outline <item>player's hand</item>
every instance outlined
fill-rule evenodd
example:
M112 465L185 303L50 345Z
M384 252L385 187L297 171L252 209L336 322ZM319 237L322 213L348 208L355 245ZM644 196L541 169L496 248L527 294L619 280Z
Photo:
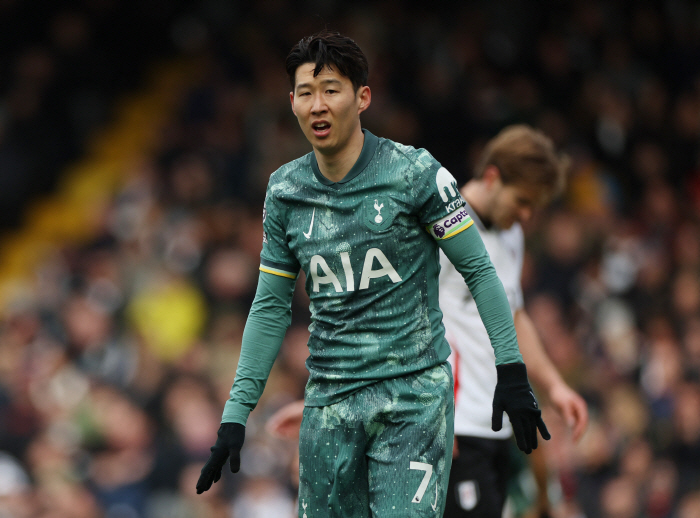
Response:
M537 429L546 441L551 437L542 419L540 410L527 378L526 364L520 363L509 364L497 365L497 382L494 395L492 421L492 431L499 431L502 427L502 415L504 411L508 414L513 430L518 448L527 454L537 447Z
M201 471L196 487L197 494L207 491L212 485L220 479L222 468L228 458L230 457L230 468L233 473L237 473L240 468L240 453L245 437L245 426L237 423L222 423L217 434L217 439L215 443L211 448L211 454Z
M548 398L550 402L565 421L572 434L572 439L575 443L580 439L588 424L588 413L586 401L565 383L559 383L548 392Z
M275 437L285 439L298 439L299 437L301 423L303 416L304 404L304 400L298 400L284 406L275 412L268 420L265 427L268 432Z

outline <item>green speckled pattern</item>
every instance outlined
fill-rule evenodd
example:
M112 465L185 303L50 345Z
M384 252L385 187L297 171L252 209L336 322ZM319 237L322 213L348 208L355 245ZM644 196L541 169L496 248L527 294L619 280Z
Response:
M263 252L260 267L295 274L302 268L306 274L306 290L309 295L311 315L308 367L310 376L306 391L306 405L321 406L338 401L359 388L381 380L419 371L442 363L449 355L438 299L439 256L436 241L425 228L464 204L450 174L427 152L376 137L366 131L363 151L354 167L342 181L333 183L321 176L313 152L275 171L270 180L265 205Z
M452 456L453 434L453 385L450 365L444 364L402 378L386 380L373 384L330 406L305 408L300 435L300 461L299 518L372 518L442 517ZM426 485L421 489L421 483L426 479Z

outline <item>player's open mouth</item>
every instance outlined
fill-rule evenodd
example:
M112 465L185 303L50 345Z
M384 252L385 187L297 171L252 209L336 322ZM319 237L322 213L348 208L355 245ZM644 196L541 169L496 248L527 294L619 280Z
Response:
M329 134L331 126L329 122L325 121L318 122L312 123L312 129L315 136L319 138L327 136Z

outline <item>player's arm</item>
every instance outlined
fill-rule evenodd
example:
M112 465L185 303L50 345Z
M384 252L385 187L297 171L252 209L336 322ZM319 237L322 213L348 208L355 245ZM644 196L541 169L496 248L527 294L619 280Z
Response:
M240 450L243 444L247 418L260 399L273 364L281 346L285 333L291 322L291 304L296 278L261 271L255 297L244 330L239 361L229 399L225 405L221 425L215 445L211 449L211 456L203 468L197 484L197 494L207 490L221 477L221 469L229 456L231 472L238 472L240 465Z
M517 336L508 300L502 284L495 271L478 231L469 222L459 230L438 240L439 245L447 257L463 277L471 292L495 352L497 373L497 382L493 405L492 428L495 432L501 429L503 410L508 413L519 448L529 454L537 445L537 428L545 440L550 438L527 378L527 371L518 347Z
M440 247L464 279L475 301L480 315L488 334L496 356L496 365L519 363L523 363L523 358L520 352L512 315L506 294L501 281L498 277L478 231L472 223L457 234L437 241Z
M273 364L279 351L287 329L291 323L291 303L296 279L272 274L261 271L255 297L243 333L240 356L233 385L223 411L222 422L227 422L245 424L250 413L255 407L263 391Z
M551 516L548 485L549 481L548 479L549 473L544 450L533 450L532 454L528 458L529 464L537 489L536 499L534 505L535 515L539 518L546 518Z
M528 373L534 384L547 398L564 419L571 431L573 440L577 441L581 436L587 425L588 419L587 405L583 398L579 395L566 384L546 353L533 322L524 309L517 309L514 316L514 322L521 353L528 368Z

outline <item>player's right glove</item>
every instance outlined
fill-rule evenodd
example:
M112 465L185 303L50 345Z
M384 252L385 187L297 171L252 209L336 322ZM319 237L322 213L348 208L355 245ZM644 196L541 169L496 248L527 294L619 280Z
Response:
M502 427L502 415L504 411L508 414L516 440L518 448L527 454L537 447L537 429L539 429L543 438L548 441L551 437L541 416L541 412L529 383L525 364L521 363L497 365L497 382L494 395L492 421L492 431L499 431Z
M245 437L245 426L237 423L222 423L217 434L217 439L215 443L211 448L211 455L202 469L200 476L196 485L197 494L207 491L212 485L220 479L222 468L228 458L230 457L230 468L233 473L237 473L240 468L240 453Z

